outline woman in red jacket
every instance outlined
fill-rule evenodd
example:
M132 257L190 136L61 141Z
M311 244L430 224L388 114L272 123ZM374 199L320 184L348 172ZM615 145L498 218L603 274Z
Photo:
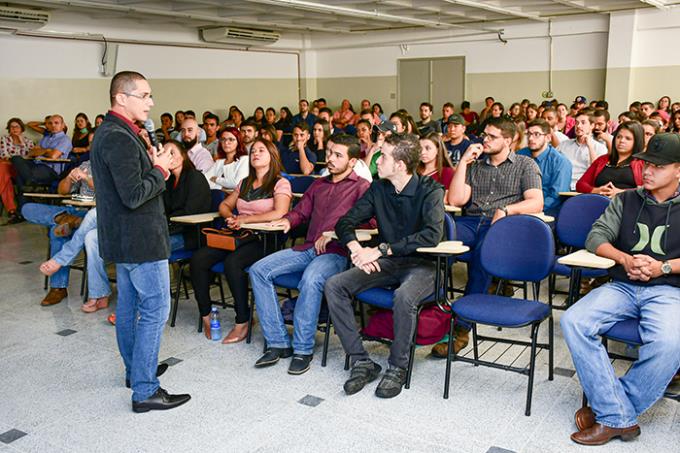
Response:
M643 161L633 158L634 154L644 151L644 130L638 121L630 121L621 124L617 129L614 136L614 145L610 153L596 159L576 184L576 191L583 193L591 193L600 194L611 198L622 191L642 185L642 177Z

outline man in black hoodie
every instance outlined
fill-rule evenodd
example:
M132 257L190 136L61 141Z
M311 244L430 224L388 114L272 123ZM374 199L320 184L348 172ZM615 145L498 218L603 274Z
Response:
M613 281L593 291L570 308L561 319L561 326L577 372L590 406L578 410L574 418L579 431L571 435L573 441L586 445L601 445L616 437L629 441L641 433L636 418L660 398L680 366L680 221L680 136L676 134L658 134L650 140L647 152L633 156L645 161L642 187L624 192L615 197L603 215L595 222L586 242L587 250L617 262L610 272ZM639 350L639 357L624 377L617 377L599 337L616 323L631 318L639 318L639 332L643 345Z
M368 190L336 224L335 231L341 242L349 248L354 268L330 278L325 285L326 297L336 331L353 365L350 378L344 385L346 394L354 394L379 376L381 367L370 359L363 346L352 308L352 297L358 293L371 288L397 285L394 296L394 340L390 348L389 367L376 390L377 397L389 398L398 395L405 383L410 341L415 327L416 307L423 299L432 293L435 271L434 262L416 254L417 248L436 246L442 238L444 221L443 187L431 178L416 173L421 151L418 137L414 135L391 135L386 140L377 164L380 179L373 182ZM375 247L362 247L356 237L355 228L375 217L377 221L379 245Z

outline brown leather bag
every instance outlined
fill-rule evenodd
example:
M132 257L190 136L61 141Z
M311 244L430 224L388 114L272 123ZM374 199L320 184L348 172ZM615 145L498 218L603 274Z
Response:
M247 230L240 231L227 228L220 229L210 228L204 228L200 231L206 236L206 242L209 247L230 251L234 251L240 246L256 239L255 235L251 231Z

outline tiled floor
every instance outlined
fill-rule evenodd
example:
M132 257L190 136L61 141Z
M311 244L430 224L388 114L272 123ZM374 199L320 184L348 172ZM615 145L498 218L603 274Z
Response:
M179 359L160 380L170 392L191 392L192 400L183 407L167 412L131 413L129 389L124 388L122 363L117 351L114 329L105 321L109 310L87 315L79 311L80 272L73 272L69 300L45 309L37 304L44 294L37 266L44 257L46 239L42 228L25 224L0 227L0 438L9 441L23 431L26 435L6 444L0 441L0 453L13 452L272 452L450 452L543 452L592 451L571 443L568 436L574 429L572 417L581 400L580 386L556 323L556 367L561 368L552 382L547 380L547 354L539 354L531 418L524 416L526 378L521 375L459 363L453 365L450 399L443 400L444 362L430 359L428 346L417 350L412 387L393 400L381 400L372 395L374 385L349 398L341 389L348 374L343 369L343 355L337 337L332 337L327 368L320 367L321 334L312 370L300 377L286 374L287 363L256 371L252 365L262 352L261 332L256 327L253 344L227 346L208 341L196 331L196 309L194 301L181 300L176 328L166 327L159 359ZM662 399L641 418L642 436L632 443L612 442L602 452L680 452L680 403ZM528 360L523 350L488 344L480 346L488 359L502 355L501 361ZM385 366L388 348L371 343L372 356ZM227 330L234 319L229 309L220 311ZM626 364L615 362L621 370Z

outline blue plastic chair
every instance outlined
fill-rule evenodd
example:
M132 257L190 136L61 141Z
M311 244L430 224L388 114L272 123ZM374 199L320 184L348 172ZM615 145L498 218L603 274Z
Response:
M392 310L394 305L393 301L395 288L387 287L375 287L361 292L355 295L355 298L359 304L362 328L364 327L364 315L363 304L369 305L379 308ZM434 291L417 304L416 322L412 338L410 342L409 359L405 388L409 390L413 368L419 319L422 309L431 304L436 302L437 298ZM455 223L452 217L448 213L444 213L444 235L446 241L456 240L456 232ZM327 345L329 340L330 328L326 330L324 341L324 354L326 353ZM454 258L448 258L446 263L447 271L454 262ZM349 362L350 358L346 353L345 358L345 369L349 369ZM380 342L391 343L386 339L379 339ZM445 291L450 290L447 287Z
M595 194L581 194L565 201L560 211L556 224L556 235L560 244L576 250L585 248L585 242L594 222L603 214L610 202L609 198ZM574 303L580 290L580 277L593 278L608 276L607 270L570 267L556 262L560 257L556 255L552 272L549 278L549 300L552 307L559 309L566 309ZM555 283L557 275L569 277L569 295L565 304L560 306L553 306L553 296L556 292Z
M527 374L529 379L525 415L530 416L536 353L537 348L547 349L549 354L549 380L553 380L553 337L554 331L553 320L550 306L539 301L539 292L540 282L550 274L554 259L554 241L552 231L546 223L535 217L527 215L516 215L501 219L492 225L488 232L481 249L481 264L488 273L503 280L510 280L532 283L534 300L518 299L496 295L482 294L473 294L464 296L453 303L452 308L456 318L464 320L472 326L473 338L473 359L457 355L453 349L454 321L452 317L450 328L445 380L444 399L448 398L451 366L451 361L459 361ZM479 339L527 346L531 348L529 369L503 365L479 359L478 344ZM481 324L504 328L518 328L531 325L531 342L503 338L487 337L477 335L477 324ZM549 323L549 344L539 344L537 340L539 326L547 318Z

